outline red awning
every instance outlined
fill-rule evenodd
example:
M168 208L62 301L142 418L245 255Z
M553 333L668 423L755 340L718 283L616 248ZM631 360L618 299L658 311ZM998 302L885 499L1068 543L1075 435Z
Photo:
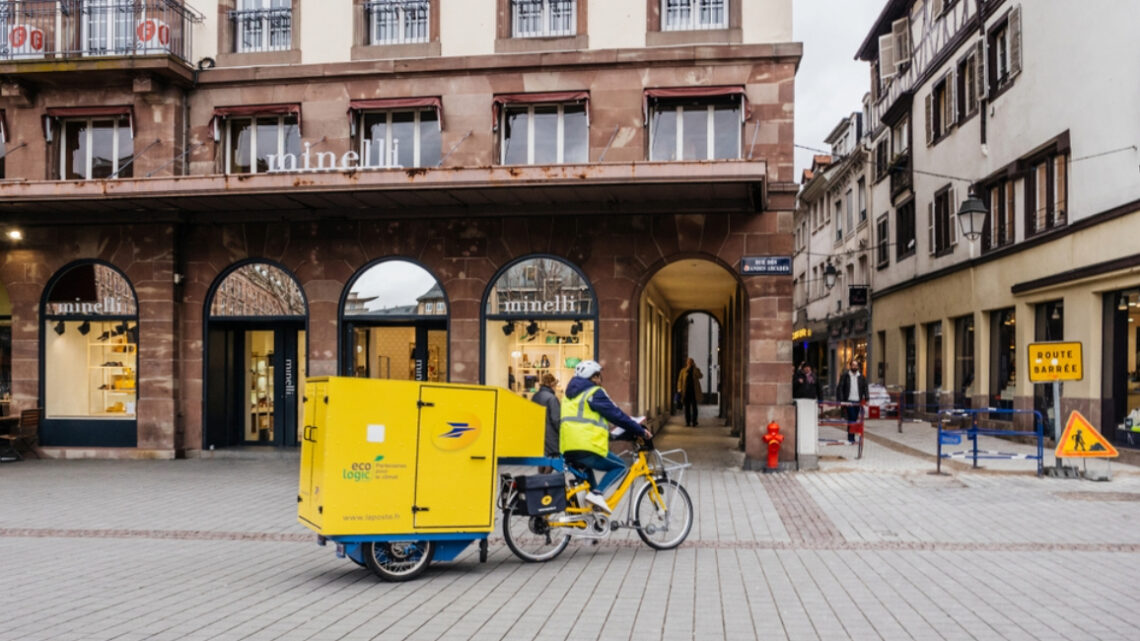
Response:
M216 127L219 120L232 117L244 117L278 115L296 115L297 119L298 132L300 133L302 124L301 113L301 105L297 103L286 103L282 104L256 105L247 105L224 107L215 107L211 121L211 125Z
M88 118L114 116L127 116L133 136L134 132L133 106L126 106L83 106L46 108L46 115L51 118Z
M510 104L570 103L580 102L587 104L587 119L588 111L589 91L562 91L559 92L521 93L513 94L500 94L493 97L493 130L497 130L502 105Z
M442 129L442 103L440 97L405 97L403 98L359 99L350 100L348 113L351 123L359 112L375 110L389 110L419 108L432 108L436 110L438 126Z
M648 125L648 118L649 104L651 100L693 98L708 98L732 96L740 96L742 112L741 116L742 120L747 120L749 113L749 107L745 87L739 86L710 86L659 88L650 88L645 90L643 100L643 109L644 123Z

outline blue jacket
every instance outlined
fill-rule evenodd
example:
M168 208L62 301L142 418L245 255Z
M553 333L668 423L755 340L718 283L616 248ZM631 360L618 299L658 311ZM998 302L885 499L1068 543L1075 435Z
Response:
M621 427L637 435L645 436L647 432L640 424L636 422L613 403L603 388L599 388L587 402L592 409L600 414L610 423L615 426ZM566 386L565 394L566 398L575 398L590 388L595 386L593 382L575 375Z

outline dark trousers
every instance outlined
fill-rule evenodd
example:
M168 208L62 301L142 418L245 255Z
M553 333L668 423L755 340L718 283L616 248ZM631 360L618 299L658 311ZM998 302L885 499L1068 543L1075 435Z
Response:
M604 457L592 452L574 450L563 453L563 458L567 463L580 468L586 468L588 472L587 482L592 490L600 493L605 491L613 482L624 475L628 468L623 460L615 454L611 453ZM604 472L603 478L598 482L594 474L593 469Z
M861 406L857 404L853 405L843 405L843 411L848 424L847 428L848 438L848 442L854 442L856 430L855 425L860 422L861 412Z
M686 395L683 400L686 424L688 426L696 426L698 418L698 407L694 396L690 395Z

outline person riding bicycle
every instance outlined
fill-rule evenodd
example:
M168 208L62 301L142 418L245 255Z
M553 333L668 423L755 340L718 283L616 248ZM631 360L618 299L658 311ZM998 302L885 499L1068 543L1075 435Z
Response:
M601 386L602 365L592 360L584 360L575 367L575 375L567 385L561 407L560 447L564 460L570 465L588 469L587 479L590 489L585 498L588 503L606 512L611 511L602 493L629 468L621 458L609 452L608 442L611 436L607 421L624 432L618 435L626 439L625 432L631 437L651 438L652 434L646 428L615 405ZM601 481L597 483L593 469L604 472Z

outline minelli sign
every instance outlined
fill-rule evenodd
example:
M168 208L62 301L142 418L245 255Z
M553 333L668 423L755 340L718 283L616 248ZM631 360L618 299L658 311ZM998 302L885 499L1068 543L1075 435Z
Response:
M506 301L501 303L503 313L531 314L536 313L554 314L567 313L574 313L578 311L576 298L568 295L556 295L553 300Z
M77 301L73 302L50 302L50 314L59 316L76 315L90 316L95 315L121 315L126 313L126 307L122 301L113 297L106 297L102 301L96 302Z
M388 169L401 167L396 161L398 155L399 141L394 138L389 146L381 139L376 142L386 163L382 164L371 164L373 153L373 141L366 138L363 142L363 154L350 150L339 156L334 152L312 152L310 142L304 142L304 151L300 154L287 153L266 155L269 173L322 172L350 172L365 169Z

